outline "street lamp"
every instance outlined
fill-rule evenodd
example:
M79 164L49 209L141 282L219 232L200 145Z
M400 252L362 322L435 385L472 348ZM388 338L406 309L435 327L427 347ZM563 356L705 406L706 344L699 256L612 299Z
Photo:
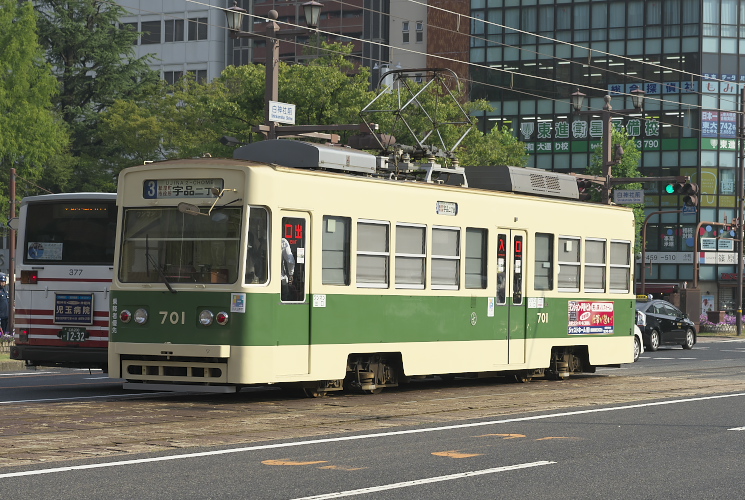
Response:
M265 125L260 131L266 135L267 139L277 139L277 123L270 120L270 109L269 102L278 100L279 40L278 35L280 29L276 22L278 15L277 10L270 10L267 14L267 21L264 36L241 31L243 16L247 14L246 10L238 6L235 0L234 5L225 10L227 26L230 32L230 37L234 39L241 38L266 38L267 42L266 49L266 58ZM307 26L312 29L317 29L321 10L324 5L314 0L302 4ZM307 28L282 31L284 36L292 36L307 33Z
M612 166L620 162L624 150L617 148L615 161L612 156L612 120L613 116L624 115L635 113L643 112L644 96L646 95L642 89L637 89L631 92L634 109L620 110L614 110L610 104L611 96L609 95L604 96L605 105L600 112L594 111L583 111L584 102L586 95L578 90L571 95L571 104L573 109L576 114L585 115L600 114L603 125L603 136L602 145L603 149L602 168L602 176L605 180L602 189L602 204L610 204L611 196L610 196L612 184L611 181L612 175L611 170Z

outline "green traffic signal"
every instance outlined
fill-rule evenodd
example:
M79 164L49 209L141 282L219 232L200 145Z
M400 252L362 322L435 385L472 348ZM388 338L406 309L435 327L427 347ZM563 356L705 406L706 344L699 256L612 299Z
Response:
M673 184L668 184L665 188L666 193L669 194L674 194L675 192L675 185Z

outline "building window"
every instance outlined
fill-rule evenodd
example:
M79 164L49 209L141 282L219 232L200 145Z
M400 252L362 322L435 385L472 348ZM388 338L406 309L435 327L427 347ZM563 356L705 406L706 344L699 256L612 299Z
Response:
M184 41L184 21L181 19L174 20L164 20L165 30L165 42L179 42Z
M606 254L606 240L601 240L585 239L584 284L584 288L586 292L605 292Z
M207 83L207 70L190 70L186 72L193 78L194 78L197 83L201 83L202 84Z
M188 41L203 40L207 40L207 23L208 19L205 17L198 18L188 18Z
M553 242L554 238L553 234L541 233L536 233L535 238L535 255L534 286L534 290L553 290Z
M479 228L466 228L465 269L465 287L472 289L487 289L487 230Z
M350 237L351 219L346 217L324 216L323 221L322 254L322 283L330 285L350 285L350 275L349 271L350 265Z
M141 25L142 34L141 37L141 44L161 44L161 20L155 21L142 22Z
M383 288L388 288L389 264L389 223L378 221L357 221L357 253L356 278L358 287Z
M397 288L409 288L424 289L426 249L426 227L420 225L398 224L396 228L395 282Z
M128 23L120 23L120 29L126 30L130 30L134 32L138 32L138 23L136 22L130 22ZM133 41L134 45L137 45L139 40L139 36Z
M460 228L436 227L432 229L432 242L431 285L433 289L459 289L460 237Z
M403 43L409 43L409 23L409 21L402 22L402 31Z
M180 80L183 75L183 71L164 71L163 78L169 85L173 85Z
M422 21L417 21L416 24L416 42L418 43L422 43L423 41L423 33L424 25Z
M569 237L559 237L558 261L559 267L558 284L559 291L567 291L578 292L580 283L580 242L579 238Z

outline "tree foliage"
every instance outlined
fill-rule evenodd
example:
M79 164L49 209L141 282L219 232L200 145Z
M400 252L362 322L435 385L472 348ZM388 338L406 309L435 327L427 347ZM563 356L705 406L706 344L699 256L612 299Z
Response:
M75 176L69 185L60 187L72 190L86 189L109 190L113 186L111 174L99 161L111 152L97 133L100 113L120 99L135 99L158 82L158 74L147 66L148 58L136 58L133 47L139 34L131 28L119 26L119 18L127 12L114 0L40 0L35 3L38 14L39 40L46 52L47 60L54 66L60 88L55 103L72 134L71 152L75 158Z
M65 174L47 166L49 161L64 153L69 143L66 128L54 111L52 101L57 91L56 82L49 64L45 62L43 53L37 41L36 30L36 17L31 2L19 2L12 0L0 0L0 90L0 168L0 180L3 188L0 194L2 213L5 213L9 194L7 190L10 168L15 168L20 178L35 182L55 171L57 176Z

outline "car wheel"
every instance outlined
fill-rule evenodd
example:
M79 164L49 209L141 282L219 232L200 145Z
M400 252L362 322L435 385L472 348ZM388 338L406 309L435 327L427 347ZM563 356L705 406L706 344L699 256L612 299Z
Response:
M634 357L633 361L635 362L639 359L641 352L641 343L640 339L636 336L634 336Z
M688 350L692 349L694 344L695 344L695 335L693 330L689 328L686 332L685 341L684 345L683 343L682 345L683 349L687 349Z
M658 350L660 343L660 335L658 331L657 330L653 330L650 334L649 343L649 350L653 352Z
M642 342L635 334L634 336L634 362L639 361L639 356L641 355L642 351Z

